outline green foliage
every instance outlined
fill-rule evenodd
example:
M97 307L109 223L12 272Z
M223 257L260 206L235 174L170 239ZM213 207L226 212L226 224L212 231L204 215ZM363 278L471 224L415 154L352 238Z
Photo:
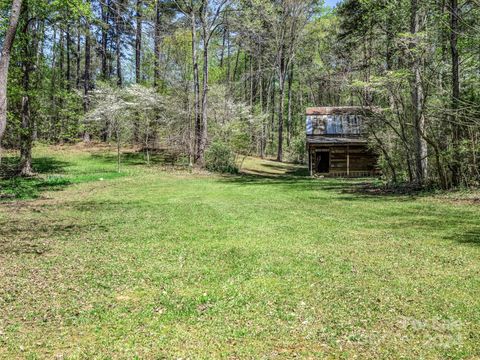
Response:
M214 119L210 126L210 134L214 141L218 140L229 145L235 153L247 155L251 155L256 154L256 143L261 136L262 123L266 120L266 116L248 106L243 102L236 101L230 96L226 86L212 86L210 97L210 103L209 105L210 119Z
M370 106L383 109L371 122L369 130L370 145L381 155L380 164L387 179L394 182L423 182L416 169L425 167L428 175L425 182L446 188L458 185L477 186L479 177L477 160L479 153L475 134L479 132L478 113L475 103L479 102L478 89L478 48L470 45L478 39L478 32L472 22L478 22L478 11L467 2L460 1L458 12L457 47L460 65L459 76L459 107L454 105L453 61L451 45L452 35L450 6L445 6L433 1L394 1L344 0L338 8L337 17L339 28L336 32L335 61L327 65L338 73L347 72L349 77L341 87L341 91L348 89L349 94L340 95L340 102ZM420 157L417 145L423 143L428 157ZM415 14L421 19L412 33L411 20ZM417 116L415 110L421 105L422 110ZM415 74L421 80L415 82Z
M425 136L429 141L429 181L438 182L442 171L450 178L452 161L460 165L464 185L478 185L478 128L480 88L478 84L478 27L479 9L469 2L460 0L458 47L460 58L461 105L456 114L452 112L449 8L432 0L418 1L420 16L425 21L418 32L411 34L411 1L342 0L334 10L323 6L323 1L227 1L209 42L208 135L209 141L225 143L237 154L276 156L279 144L279 66L285 62L285 108L283 112L283 147L288 161L305 162L302 146L304 135L304 110L310 106L355 105L375 106L386 110L380 119L376 119L369 132L370 145L382 154L381 164L385 175L393 180L392 166L397 169L399 181L413 181L415 148L412 103L412 61L420 57L424 99ZM129 58L135 58L135 47L131 45L137 14L135 2L119 1L119 14L115 14L117 1L105 14L107 4L80 0L31 0L22 16L19 29L24 29L28 20L31 31L18 31L13 52L8 88L9 106L7 132L2 144L10 149L19 147L22 96L29 96L32 122L37 140L53 143L75 142L86 132L95 140L140 146L147 148L167 147L191 159L195 140L191 17L178 9L183 1L140 2L143 27L139 85L129 86L135 77ZM196 24L198 66L202 82L204 40L200 20ZM5 30L11 1L0 0L0 39ZM86 38L90 33L90 87L85 95ZM117 31L121 41L119 62L123 75L123 88L117 87ZM27 59L35 69L31 72L29 90L23 89L24 65ZM461 124L461 141L452 141L452 120ZM208 19L218 2L205 2ZM157 24L156 3L161 7ZM199 11L201 2L193 1L194 7ZM286 147L286 137L294 140ZM108 45L103 52L103 39Z
M236 158L235 154L232 150L227 144L220 142L215 142L210 145L206 153L205 160L205 165L206 169L212 172L223 173L236 174L239 170L236 164Z
M291 143L286 156L287 161L293 163L304 164L306 161L306 157L307 153L306 148L306 140L304 134L297 136L291 140Z

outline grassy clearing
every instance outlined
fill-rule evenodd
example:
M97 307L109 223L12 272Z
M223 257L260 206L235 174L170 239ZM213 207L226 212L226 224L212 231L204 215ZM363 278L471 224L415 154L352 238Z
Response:
M19 178L14 176L18 162L16 154L8 153L2 159L0 170L0 200L25 199L38 198L43 191L50 190L62 190L70 184L116 178L122 175L116 171L115 162L110 161L111 153L107 147L99 148L89 148L66 146L48 147L39 145L35 150L35 157L33 161L33 169L37 176L30 178Z
M38 198L45 190L60 190L72 184L113 179L138 172L138 167L146 164L145 154L132 150L124 151L121 157L121 169L119 174L117 164L117 156L110 146L95 144L88 146L80 144L76 146L63 146L49 147L42 145L36 147L33 162L33 169L36 174L34 178L20 178L15 176L19 160L15 153L7 153L0 165L0 200L25 199ZM157 168L173 168L164 162L164 157L162 153L150 154L150 164Z
M249 158L243 163L245 175L224 177L163 171L159 164L148 168L131 159L120 176L115 173L115 161L106 155L70 148L56 149L40 148L36 156L61 165L41 176L68 180L62 191L36 192L37 200L4 202L0 208L0 358L155 358L350 358L356 355L362 358L479 358L480 352L480 209L475 203L428 196L374 196L354 191L360 182L304 178L302 168Z

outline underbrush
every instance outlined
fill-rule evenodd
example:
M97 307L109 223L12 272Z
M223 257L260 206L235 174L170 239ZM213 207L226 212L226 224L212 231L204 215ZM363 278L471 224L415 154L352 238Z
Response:
M205 163L206 169L212 172L234 174L236 174L240 171L236 164L236 158L235 154L231 148L226 144L217 142L212 144L209 148L206 153L205 159Z

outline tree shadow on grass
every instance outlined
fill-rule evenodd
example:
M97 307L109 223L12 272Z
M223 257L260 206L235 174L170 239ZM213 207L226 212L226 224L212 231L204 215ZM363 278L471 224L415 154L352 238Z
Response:
M432 192L423 190L408 192L383 190L382 186L377 179L373 178L352 179L342 178L313 178L309 176L304 176L304 170L300 169L282 174L273 174L255 170L249 170L237 176L226 176L221 178L221 181L244 186L262 186L277 187L279 191L300 192L310 192L311 194L306 199L314 200L316 199L320 200L325 199L327 193L331 193L336 200L348 202L374 202L378 203L399 202L405 202L414 201L421 197L431 196ZM378 191L365 191L366 187L368 189L378 188Z
M305 190L314 190L333 191L340 195L339 199L347 201L363 201L367 199L382 201L388 200L403 201L410 201L420 197L431 196L435 189L426 189L411 185L395 186L388 186L376 178L333 178L329 177L321 178L310 177L306 167L297 165L266 162L261 164L261 169L242 169L242 171L237 177L226 177L224 181L246 185L259 185L286 186L290 189Z
M176 154L174 154L166 150L160 150L150 153L149 157L150 165L178 165L187 164L184 158ZM146 155L144 151L130 152L122 152L120 157L121 165L128 166L143 166L147 165ZM117 157L116 153L108 152L109 153L104 152L100 153L92 153L91 157L97 161L109 164L117 164Z
M120 158L121 164L126 166L131 165L145 165L146 162L142 154L136 153L132 153L122 153ZM110 152L106 153L92 153L91 156L96 162L100 162L105 164L114 165L117 163L117 155Z
M0 167L0 201L20 199L24 199L37 198L42 191L60 190L71 184L69 180L56 175L65 174L65 169L70 163L49 157L33 158L32 165L33 170L36 175L31 177L18 177L18 171L19 157L10 156L2 158L2 163Z
M40 157L32 159L32 166L34 173L39 174L60 174L65 173L65 168L71 164L51 157ZM7 179L18 176L18 170L19 166L20 158L16 156L8 156L6 157L2 157L0 168L0 178Z
M280 187L285 187L291 190L316 190L335 191L347 194L357 186L360 180L356 179L313 178L309 176L308 169L304 166L289 164L278 164L270 162L263 162L260 168L243 168L239 175L233 176L226 176L222 177L221 181L242 185L266 185Z
M480 227L475 227L477 228L470 229L464 232L457 233L449 238L450 239L462 244L466 244L480 246Z
M308 176L303 176L304 172L300 169L278 175L270 174L266 174L261 171L254 170L250 170L234 176L229 175L221 177L219 181L235 185L260 187L277 189L274 191L296 193L306 193L306 199L323 199L328 196L328 192L335 193L341 193L348 190L353 186L352 182L336 179L315 179Z
M41 219L32 220L27 218L15 221L8 221L0 222L2 233L0 237L0 255L13 255L26 254L41 255L51 250L52 240L60 238L67 239L74 239L78 234L85 233L93 229L108 233L108 228L99 224L79 224L70 219L68 221L62 220ZM43 212L38 207L31 210L38 212Z
M288 164L287 166L283 165L279 165L268 163L264 164L263 165L263 166L274 171L283 171L284 173L277 174L280 176L295 177L306 177L310 174L309 173L307 168L303 166Z

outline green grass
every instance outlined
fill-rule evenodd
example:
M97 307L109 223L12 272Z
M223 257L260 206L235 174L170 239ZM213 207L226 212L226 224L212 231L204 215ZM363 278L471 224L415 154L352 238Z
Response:
M65 147L61 149L37 148L36 157L61 164L40 176L68 180L58 192L40 189L35 200L2 202L0 211L0 358L99 358L203 359L222 358L369 358L480 358L480 208L474 202L436 196L371 195L357 191L364 180L309 179L300 167L247 158L243 165L244 175L223 177L200 173L166 172L159 163L147 168L132 155L119 176L115 172L115 160L97 152Z
M31 178L22 178L14 176L19 162L18 157L13 154L7 154L2 160L0 167L0 200L25 199L38 198L44 190L60 190L72 184L86 182L118 178L133 170L127 168L123 175L117 171L116 159L112 160L114 157L108 147L85 149L80 147L62 146L51 148L44 146L38 146L35 150L35 157L32 164L36 176ZM133 154L127 154L127 165L133 165L132 156L136 155L137 159L141 155Z

